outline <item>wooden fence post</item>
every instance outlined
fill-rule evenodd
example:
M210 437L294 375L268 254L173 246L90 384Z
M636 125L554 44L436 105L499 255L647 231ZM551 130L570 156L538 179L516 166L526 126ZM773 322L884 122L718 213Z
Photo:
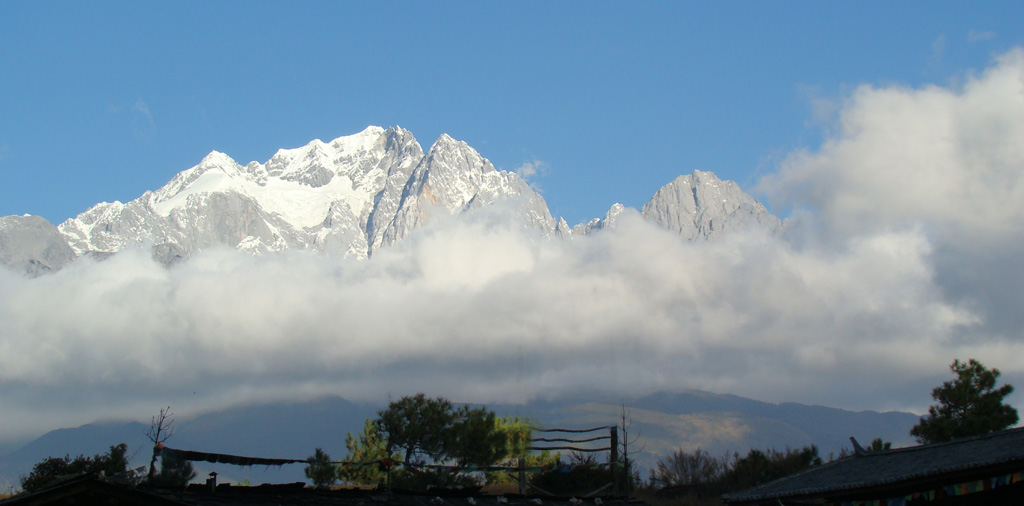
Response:
M618 469L618 435L617 426L610 427L610 449L609 468L611 472L613 485L613 494L618 495L620 491L620 482Z

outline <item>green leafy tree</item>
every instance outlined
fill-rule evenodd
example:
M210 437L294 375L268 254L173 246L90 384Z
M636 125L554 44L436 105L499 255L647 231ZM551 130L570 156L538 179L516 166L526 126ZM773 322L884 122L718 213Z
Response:
M509 453L509 435L502 427L495 413L485 408L471 408L467 406L463 406L455 412L451 435L444 452L445 456L455 461L456 465L463 467L478 466L482 467L491 465L506 458Z
M363 465L370 462L381 461L387 458L397 461L401 461L401 454L396 452L391 454L387 453L386 444L380 435L373 419L366 419L362 433L357 438L351 432L347 434L346 441L347 454L343 460L343 464L338 469L338 478L343 481L352 484L371 485L384 483L386 479L386 472L383 465Z
M1014 390L1010 385L994 388L1000 373L997 368L988 369L976 359L970 359L965 363L957 359L949 366L956 378L933 389L932 396L939 404L929 407L929 414L921 418L919 423L912 428L910 434L922 443L933 443L1005 429L1017 423L1018 415L1016 409L1004 403L1004 399Z
M822 460L815 445L811 445L797 450L787 448L785 452L774 450L763 451L755 449L750 450L747 456L740 458L738 457L724 476L724 480L729 490L740 490L752 487L821 464Z
M81 455L73 459L68 455L61 458L55 457L50 457L43 460L34 465L29 475L21 478L21 486L24 491L31 492L43 489L56 479L64 476L84 474L102 474L106 476L114 476L127 472L128 461L126 457L127 451L127 445L123 443L112 447L107 453L88 457Z
M557 452L553 453L546 450L536 454L526 454L524 457L524 467L528 469L532 469L549 467L553 469L560 465L561 457L561 453ZM485 480L488 485L495 484L514 483L518 482L518 472L498 471L485 472ZM518 457L504 461L504 466L514 468L518 466ZM526 474L529 476L535 476L535 472L531 471Z
M533 425L529 419L516 416L518 417L506 417L501 419L497 422L499 429L504 435L507 442L508 456L510 458L517 459L521 457L527 457L531 454L529 448L532 444L533 430Z
M533 430L522 419L511 422L499 419L492 411L482 407L463 406L455 409L450 401L440 397L430 398L420 393L393 401L372 421L373 427L367 426L358 446L354 437L349 438L349 451L352 461L350 476L354 479L365 479L355 464L359 459L363 462L377 459L366 454L370 449L366 443L372 443L374 457L380 458L402 452L405 462L412 466L391 472L390 477L392 486L414 489L420 489L428 485L447 486L480 484L482 476L473 472L474 468L490 466L514 455L526 455ZM454 465L455 470L429 469L418 467L431 462ZM364 468L365 474L372 478L379 478L373 471Z
M436 461L442 459L451 439L452 429L455 419L451 402L441 397L431 399L420 393L414 396L406 396L396 401L392 401L387 408L378 412L378 417L375 421L378 432L385 443L385 451L390 454L402 449L406 463L423 464L429 458Z
M869 445L865 450L869 452L872 452L891 449L891 442L884 441L882 438L874 438Z
M524 461L524 467L533 468L556 465L560 457L560 453L551 454L548 450L537 454L531 454L529 448L532 443L533 425L528 419L520 417L506 417L496 420L497 430L501 433L507 449L505 458L494 461L506 467L517 468L521 457ZM513 483L518 481L517 473L513 474L503 471L492 471L485 474L486 484Z
M725 476L725 480L731 490L742 490L773 479L770 470L772 460L766 452L756 449L751 449L745 457L740 458L737 453L734 463Z
M93 471L101 473L105 476L116 476L127 472L129 463L127 455L127 444L121 443L110 447L107 453L96 455L93 460L94 464Z
M336 469L329 455L322 448L316 448L314 455L307 459L308 464L304 470L305 476L311 480L316 488L326 488L333 484L337 479Z
M92 459L81 455L72 460L68 454L63 457L49 457L35 464L29 475L21 477L21 488L27 492L33 492L45 488L49 483L62 476L75 475L85 472L92 464Z

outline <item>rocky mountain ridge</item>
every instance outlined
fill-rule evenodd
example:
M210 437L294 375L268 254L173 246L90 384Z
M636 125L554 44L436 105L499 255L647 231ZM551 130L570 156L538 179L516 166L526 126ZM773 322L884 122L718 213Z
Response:
M127 203L100 203L55 227L39 217L0 216L0 264L31 274L57 270L80 256L107 256L129 247L150 246L155 259L169 266L207 248L224 245L258 254L294 249L362 259L399 241L439 213L457 215L502 203L511 209L509 219L547 236L582 236L613 225L625 206L614 204L605 217L571 227L564 220L552 218L544 198L515 172L500 171L469 145L444 134L425 152L410 132L399 127L385 128L371 126L359 133L326 142L315 140L300 148L279 150L266 163L250 162L243 166L227 155L214 150L197 165L174 176L166 185ZM781 221L733 182L719 180L713 173L696 171L663 186L639 212L646 219L691 240L713 238L734 228L757 227L774 233L781 229Z

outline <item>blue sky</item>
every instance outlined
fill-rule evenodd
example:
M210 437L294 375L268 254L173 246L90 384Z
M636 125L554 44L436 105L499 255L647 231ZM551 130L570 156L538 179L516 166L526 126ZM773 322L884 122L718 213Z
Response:
M56 224L100 201L127 201L161 185L215 149L242 161L266 161L276 150L355 133L369 124L406 127L426 148L443 132L466 141L501 169L514 170L528 162L543 167L531 182L542 191L553 213L575 223L601 216L615 201L639 208L661 185L695 169L710 170L748 189L793 149L820 145L824 117L858 85L945 85L990 65L995 56L1024 43L1024 7L1018 2L569 2L166 2L0 2L0 214L39 214Z

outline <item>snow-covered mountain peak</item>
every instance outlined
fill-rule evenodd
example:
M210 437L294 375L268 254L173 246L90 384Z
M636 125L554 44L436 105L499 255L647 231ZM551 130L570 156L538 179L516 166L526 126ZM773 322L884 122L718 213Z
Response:
M452 144L457 144L461 141L458 141L452 137L447 133L442 133L435 142L434 145L436 146L440 145L441 146Z
M423 156L423 149L411 132L400 127L393 127L386 130L383 134L386 150L393 150L404 151L408 154L414 154L419 158Z
M304 184L314 188L320 187L330 183L336 174L333 166L334 150L317 138L303 147L291 149L280 149L266 164L266 169L269 176L283 180Z
M446 134L442 134L429 150L413 175L413 179L419 183L413 186L432 203L447 208L451 213L462 209L481 192L499 186L507 182L499 180L497 171L489 161L463 141L456 141Z
M426 155L427 158L436 158L452 160L453 161L460 158L472 162L489 162L473 148L464 141L457 140L446 134L442 134L431 146Z
M722 181L714 172L708 171L694 170L692 174L678 176L676 179L669 183L669 185L681 185L688 186L692 188L703 187L717 188L721 185L732 188L733 187L738 188L738 185L732 181Z
M329 143L332 148L339 152L368 151L379 141L380 137L389 131L379 126L370 126L360 132L352 135L338 137Z
M218 168L222 169L227 167L238 166L237 162L232 158L226 154L215 150L213 150L202 159L196 167L201 169Z
M602 218L572 228L551 216L546 203L516 172L499 171L469 144L442 133L426 153L408 129L371 126L358 133L324 142L318 139L296 148L278 150L266 163L252 162L242 166L226 154L213 150L196 165L175 175L166 185L129 202L100 203L56 227L74 256L113 253L131 246L152 245L154 257L165 263L175 263L205 248L224 245L255 253L302 248L334 255L365 258L407 236L438 213L455 215L501 204L503 211L525 228L561 238L613 226L625 207L614 204ZM708 238L724 230L746 225L778 230L782 223L732 181L721 181L712 172L694 171L662 187L642 209L642 216L689 239ZM39 252L52 246L52 237L33 246L18 233L11 236L35 253L23 255L19 245L4 259L33 258L58 268L66 254L43 258ZM16 226L27 235L44 233L27 221Z
M492 164L478 152L465 142L456 140L446 134L442 134L425 155L425 164L424 169L428 169L434 172L441 170L446 172L453 171L457 174L465 173L477 178L481 174L497 171Z

